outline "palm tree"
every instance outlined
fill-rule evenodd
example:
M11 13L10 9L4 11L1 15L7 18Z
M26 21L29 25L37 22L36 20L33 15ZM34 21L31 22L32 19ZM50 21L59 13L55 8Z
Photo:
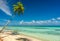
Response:
M14 14L14 15L18 14L19 15L24 13L24 8L22 3L21 2L17 2L17 5L14 4L13 7L15 8L13 8L15 13Z
M17 13L19 15L24 13L24 7L22 3L20 2L16 2L18 3L13 5L13 9L15 13L14 12L14 16L11 17L13 18ZM3 32L3 31L9 23L9 20L6 25L0 30L0 33Z

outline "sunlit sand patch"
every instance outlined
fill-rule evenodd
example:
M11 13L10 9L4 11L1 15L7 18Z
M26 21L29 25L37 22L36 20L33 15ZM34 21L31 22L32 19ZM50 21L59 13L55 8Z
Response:
M0 33L0 41L42 41L35 38L27 36L23 34L17 35L11 35L12 32L8 32L10 33L6 32L4 33Z

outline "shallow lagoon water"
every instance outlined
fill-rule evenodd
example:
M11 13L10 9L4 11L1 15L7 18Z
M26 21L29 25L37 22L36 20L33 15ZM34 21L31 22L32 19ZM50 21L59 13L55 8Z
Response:
M60 41L60 27L39 27L31 26L33 27L29 26L24 26L26 27L22 26L23 27L18 26L14 27L16 26L12 26L7 28L11 30L16 30L20 32L21 33L34 37L35 37L44 41Z

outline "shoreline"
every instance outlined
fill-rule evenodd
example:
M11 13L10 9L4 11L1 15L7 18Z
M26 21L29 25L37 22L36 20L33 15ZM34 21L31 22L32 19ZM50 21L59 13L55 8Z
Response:
M30 40L31 41L43 41L39 39L31 36L26 35L21 33L18 35L9 35L13 32L6 31L8 32L0 33L0 37L3 37L3 40L6 41L17 41L16 38L25 38Z

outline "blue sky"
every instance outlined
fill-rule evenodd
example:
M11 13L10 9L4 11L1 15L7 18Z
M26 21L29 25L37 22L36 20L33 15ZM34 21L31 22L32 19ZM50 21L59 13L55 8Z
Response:
M22 21L20 20L28 21L32 21L33 20L37 21L40 20L38 21L42 20L42 21L55 19L60 18L60 0L20 0L20 3L21 1L24 5L25 10L24 11L24 15L19 15L21 16L16 15L12 20L15 21ZM11 14L13 17L14 12L13 11L13 6L12 5L17 3L19 0L13 0L15 1L11 0L5 0L7 1L3 0L0 0L0 7L1 5L0 10L0 20L11 20L11 17L12 19ZM1 4L1 2L2 2L2 3ZM57 21L58 21L58 20L57 19Z

